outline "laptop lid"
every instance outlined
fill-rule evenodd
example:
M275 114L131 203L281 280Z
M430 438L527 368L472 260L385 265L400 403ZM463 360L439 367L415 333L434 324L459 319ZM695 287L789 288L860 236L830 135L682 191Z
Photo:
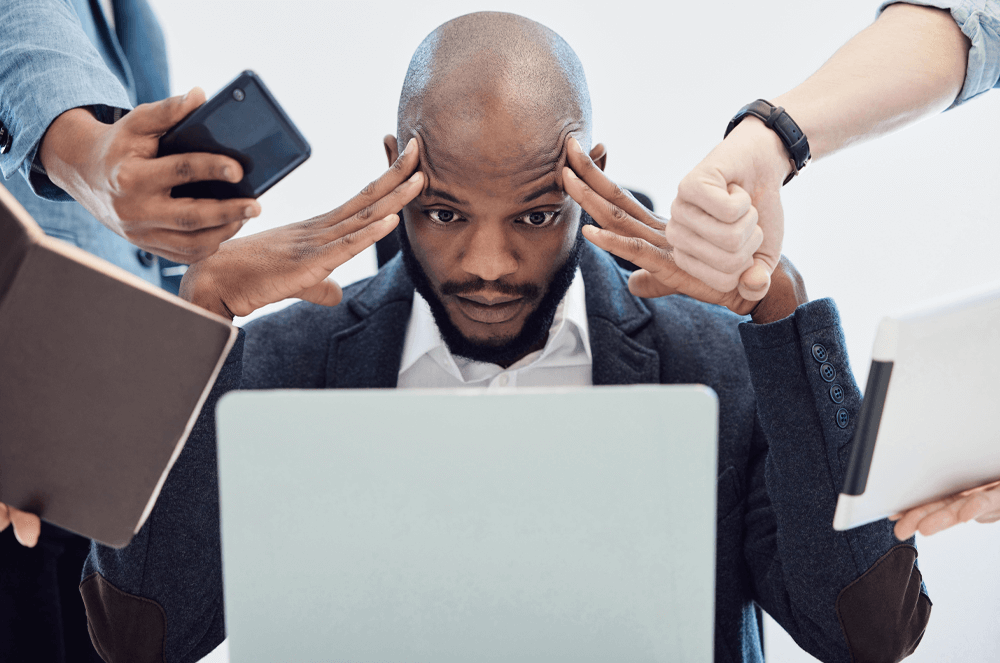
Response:
M1000 478L1000 430L995 415L1000 388L997 381L1000 371L1000 288L931 302L910 314L883 318L878 329L868 381L842 489L834 519L834 529L843 530L869 523L909 508Z
M524 389L494 395L472 390L351 390L238 392L223 397L217 412L226 615L231 663L284 660L306 663L337 661L395 663L607 661L712 661L713 649L715 519L718 411L715 394L705 386L656 386Z

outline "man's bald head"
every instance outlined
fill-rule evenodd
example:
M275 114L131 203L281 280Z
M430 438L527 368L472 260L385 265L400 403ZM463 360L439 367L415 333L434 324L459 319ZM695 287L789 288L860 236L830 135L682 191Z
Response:
M443 156L450 162L491 156L509 166L513 157L523 166L540 166L539 159L556 164L567 135L574 134L582 145L589 148L591 111L589 93L582 65L571 47L551 29L513 13L481 12L458 17L437 28L421 43L411 59L400 98L397 133L400 150L413 135L421 137L431 169L443 165L434 156Z

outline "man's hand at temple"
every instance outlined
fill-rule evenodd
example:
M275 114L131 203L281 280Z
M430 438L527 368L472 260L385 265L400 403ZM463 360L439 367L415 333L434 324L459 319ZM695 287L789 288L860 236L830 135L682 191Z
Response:
M293 297L328 306L340 303L342 292L339 285L327 278L335 269L392 231L399 221L398 212L422 191L426 178L418 169L419 149L415 139L411 139L404 151L388 170L345 204L332 211L312 219L227 242L212 256L191 266L181 283L180 296L224 317L244 316L268 304Z
M0 531L5 530L8 525L12 525L15 536L18 542L27 547L34 547L38 541L41 523L39 517L33 514L16 509L0 502Z
M622 188L610 180L588 155L584 153L574 137L568 140L568 167L563 169L563 186L567 193L582 206L600 227L586 226L582 231L585 237L599 247L632 262L640 268L629 279L629 290L639 297L656 297L674 294L684 294L705 302L724 306L741 315L751 315L754 322L762 324L782 319L808 300L801 277L786 258L779 256L770 295L757 300L747 298L735 287L727 291L715 290L681 268L674 260L675 250L664 234L668 220L644 207Z
M992 483L965 491L891 516L890 520L897 521L894 530L895 536L901 540L907 539L919 531L922 535L928 536L958 524L974 520L981 523L991 523L1000 521L1000 480Z
M260 205L253 199L214 200L210 199L171 198L172 187L185 183L205 180L240 181L244 173L239 162L227 156L205 153L178 154L157 158L160 136L205 102L205 93L198 87L188 94L138 106L113 125L101 123L87 108L74 108L63 113L52 122L40 144L38 156L50 180L69 194L106 226L138 247L177 262L193 263L214 253L222 242L235 235L247 220L260 214Z

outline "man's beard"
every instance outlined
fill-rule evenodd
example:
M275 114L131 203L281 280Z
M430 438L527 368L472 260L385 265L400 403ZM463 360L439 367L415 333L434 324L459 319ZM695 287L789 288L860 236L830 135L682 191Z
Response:
M529 313L520 332L515 335L482 342L465 337L451 320L446 308L432 287L429 278L414 254L406 230L402 217L397 229L403 262L418 293L428 302L436 324L445 343L452 355L464 357L477 362L504 365L512 365L546 339L558 307L573 281L585 240L581 231L586 220L582 218L573 247L563 264L556 270L545 292L535 309ZM443 295L489 291L537 299L539 286L535 284L517 285L475 277L466 283L446 282L441 287Z

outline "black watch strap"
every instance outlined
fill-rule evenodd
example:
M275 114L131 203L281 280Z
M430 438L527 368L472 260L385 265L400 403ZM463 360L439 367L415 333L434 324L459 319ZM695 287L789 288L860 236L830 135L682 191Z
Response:
M793 177L809 163L811 156L807 138L799 127L782 107L776 107L765 100L759 99L745 106L733 117L728 126L724 138L748 115L752 115L763 121L766 126L777 134L788 153L792 167L792 171L782 184L787 184Z

